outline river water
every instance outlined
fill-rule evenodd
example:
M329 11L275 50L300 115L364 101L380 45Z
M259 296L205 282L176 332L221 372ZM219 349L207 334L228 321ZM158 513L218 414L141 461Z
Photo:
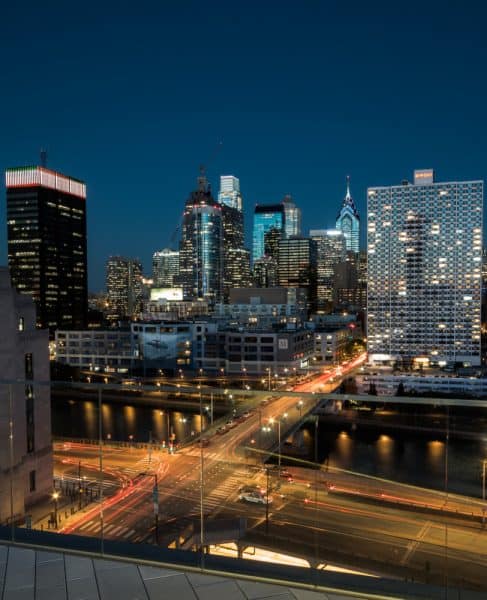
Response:
M317 450L320 463L366 474L441 490L445 490L445 468L448 464L447 490L451 492L481 497L482 472L482 459L487 457L487 441L450 439L447 447L444 435L417 435L413 432L395 431L381 431L379 427L371 429L327 423L322 420L319 425ZM168 440L168 431L178 441L189 438L200 430L200 415L129 404L107 404L102 405L103 439L148 443L149 439L160 442ZM52 409L52 429L55 436L61 437L98 439L98 409L95 402L54 399ZM303 440L308 459L314 456L314 433L313 428L304 431ZM203 429L209 424L209 417L206 413L203 417ZM283 443L283 454L287 449Z

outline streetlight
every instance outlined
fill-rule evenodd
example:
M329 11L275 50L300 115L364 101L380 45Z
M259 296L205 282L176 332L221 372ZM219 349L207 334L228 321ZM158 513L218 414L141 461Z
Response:
M302 413L303 401L301 400L299 400L298 403L298 408L300 415L300 419L302 415Z
M268 391L271 391L271 370L268 366L266 369L266 370L268 374Z
M58 505L59 493L60 492L54 491L52 495L52 498L54 502L54 525L57 530L58 524Z
M281 424L282 419L285 419L287 419L287 413L282 414L282 418L275 419L271 417L269 420L270 425L271 424L275 424L273 423L277 422L278 428L278 472L280 477L281 469Z

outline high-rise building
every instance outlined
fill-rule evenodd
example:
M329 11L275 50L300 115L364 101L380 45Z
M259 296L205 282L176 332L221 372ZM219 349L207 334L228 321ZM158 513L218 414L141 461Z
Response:
M252 273L254 286L260 288L270 288L278 286L278 261L272 257L265 255L255 261L253 265L253 269Z
M108 312L107 316L108 320L112 321L135 318L142 311L143 293L143 280L142 266L139 260L120 256L113 256L108 258L106 269L106 279Z
M36 312L33 300L25 295L21 295L12 289L8 269L3 266L0 270L0 329L2 333L0 352L0 371L3 381L18 382L12 385L0 384L0 523L7 523L12 516L19 520L26 515L28 507L38 500L45 499L52 491L52 451L50 389L46 384L50 376L48 332L36 330Z
M286 195L282 201L284 208L284 236L288 238L292 236L301 236L301 209L296 206L290 195Z
M170 288L174 286L174 280L179 274L179 251L175 251L167 248L160 251L154 252L152 259L152 272L153 286L157 288Z
M296 236L280 240L279 248L278 277L279 286L302 288L306 290L308 295L308 308L311 312L316 310L316 276L317 254L317 245L315 240Z
M366 278L364 279L363 251L358 254L351 252L347 252L347 256L345 260L334 265L333 288L333 305L335 310L342 310L355 312L366 309Z
M337 217L336 224L336 228L342 232L346 240L346 247L347 251L359 252L360 236L360 218L352 197L350 191L350 179L347 175L347 186L346 193L341 210Z
M198 188L190 194L185 206L183 217L180 247L180 271L178 279L178 283L183 287L184 299L189 300L201 298L212 304L221 300L223 292L223 225L222 212L223 206L216 202L211 193L205 176L201 175L198 179ZM238 213L238 209L228 209Z
M368 283L367 339L370 359L387 361L419 359L440 364L460 362L476 365L480 364L483 181L444 182L435 183L432 170L415 171L414 184L368 188Z
M317 247L317 295L316 310L319 312L331 312L333 297L333 285L334 269L337 264L345 260L346 254L346 240L342 232L337 229L323 229L319 230L310 230L309 235L316 243Z
M86 187L83 182L40 166L29 166L6 169L8 245L8 262L13 286L21 293L31 296L35 302L37 311L37 325L51 330L85 328L87 320L87 254L86 231Z
M232 175L224 175L220 177L220 190L218 196L218 202L223 205L242 211L242 198L240 190L240 183L238 178Z
M256 205L254 212L253 235L252 260L253 263L265 254L265 234L271 229L277 229L284 232L285 216L284 203L269 205Z
M279 249L279 244L281 240L284 236L282 230L277 228L270 228L264 235L264 246L265 256L273 258L277 265Z

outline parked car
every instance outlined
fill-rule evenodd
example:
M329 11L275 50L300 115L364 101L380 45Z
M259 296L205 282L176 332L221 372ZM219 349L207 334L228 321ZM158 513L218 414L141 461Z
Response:
M264 494L260 492L244 492L239 495L239 500L241 500L252 503L264 504L270 504L273 502L273 498Z

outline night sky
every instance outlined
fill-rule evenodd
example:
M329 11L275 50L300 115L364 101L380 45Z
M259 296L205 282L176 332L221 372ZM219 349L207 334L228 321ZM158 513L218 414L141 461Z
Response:
M152 251L166 247L180 219L186 197L196 184L199 164L205 162L215 195L220 174L234 174L240 178L246 217L246 238L250 248L252 210L256 203L276 203L288 192L303 210L303 233L312 228L333 226L345 192L345 175L351 175L352 192L364 224L366 186L395 184L411 176L414 168L435 168L438 180L486 179L487 13L484 2L332 2L312 0L246 0L242 1L180 0L148 2L46 2L3 3L0 25L0 168L37 163L40 147L48 148L48 167L87 181L88 191L89 288L94 291L104 288L104 264L110 253L140 257L148 274ZM0 264L6 264L5 190L2 186L0 210Z

